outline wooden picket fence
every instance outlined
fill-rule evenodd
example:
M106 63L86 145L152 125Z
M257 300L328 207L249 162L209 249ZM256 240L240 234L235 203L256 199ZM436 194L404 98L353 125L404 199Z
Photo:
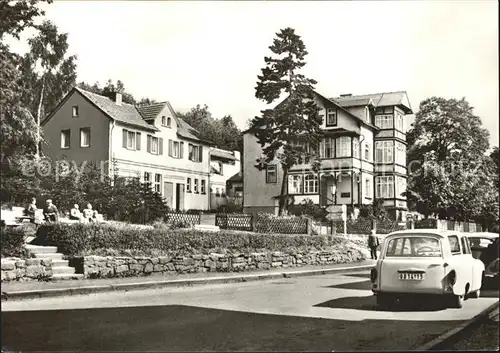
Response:
M251 214L237 213L216 213L215 225L223 229L252 231L259 233L290 234L310 234L311 221L303 218L277 218L265 217Z
M171 224L175 224L182 223L190 225L196 224L200 224L201 218L201 214L199 213L186 213L172 212L168 212L165 216L165 222Z

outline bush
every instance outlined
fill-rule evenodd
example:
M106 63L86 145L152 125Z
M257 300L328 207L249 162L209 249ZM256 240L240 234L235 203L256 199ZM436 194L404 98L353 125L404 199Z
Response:
M118 227L107 224L80 224L52 224L40 226L35 243L41 245L58 246L59 251L67 255L79 256L88 254L99 250L112 248L121 253L132 250L148 254L154 251L162 253L182 252L195 250L199 252L210 252L220 248L239 251L256 251L264 249L274 251L282 251L292 248L323 248L330 244L326 237L299 235L295 236L285 235L259 234L243 232L222 231L217 233L198 231L193 229L185 230L172 230L161 228L142 229L130 227Z
M1 233L1 257L10 257L29 258L30 256L28 250L24 246L24 238L25 236L24 229L20 228L2 228Z

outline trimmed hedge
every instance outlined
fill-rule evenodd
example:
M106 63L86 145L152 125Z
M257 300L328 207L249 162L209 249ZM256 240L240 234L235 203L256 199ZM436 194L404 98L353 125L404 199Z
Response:
M126 226L119 226L107 224L68 224L61 223L39 226L37 237L33 243L40 245L57 246L59 250L66 255L81 256L102 249L113 249L120 252L127 250L133 250L148 253L152 251L169 253L187 251L208 252L218 249L223 249L241 251L256 251L264 249L274 251L282 251L293 248L314 248L321 249L331 245L338 244L343 240L335 238L333 242L322 236L257 234L244 232L224 231L217 233L205 232L193 230L172 230L160 228L142 229Z
M1 235L1 257L8 257L29 258L29 254L28 250L24 247L25 243L24 242L25 232L23 228L7 228L2 228L0 235Z

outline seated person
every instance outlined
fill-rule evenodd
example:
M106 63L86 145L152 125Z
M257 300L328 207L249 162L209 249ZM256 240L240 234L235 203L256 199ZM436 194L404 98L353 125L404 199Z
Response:
M74 204L74 206L70 211L69 219L72 220L81 220L82 216L82 214L79 209L79 205L78 204Z
M24 214L29 217L30 217L30 221L33 223L35 223L35 216L38 209L37 210L36 202L36 198L32 198L32 201L24 211Z
M83 219L90 222L94 221L94 210L92 209L92 205L89 203L88 203L86 208L83 211Z
M103 222L103 216L101 214L100 215L96 209L94 212L93 218L95 222Z
M51 199L46 200L46 207L44 211L45 220L50 223L59 221L59 216L57 207L53 204Z

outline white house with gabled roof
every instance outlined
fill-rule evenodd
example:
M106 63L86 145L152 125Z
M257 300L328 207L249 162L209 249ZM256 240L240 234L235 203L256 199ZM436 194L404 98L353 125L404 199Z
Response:
M102 166L102 172L124 178L137 178L144 182L150 182L156 191L162 194L169 206L174 210L186 210L190 209L205 210L210 208L210 191L209 187L211 142L200 139L197 131L177 116L169 101L140 106L123 103L121 93L116 93L110 98L74 87L62 100L50 115L42 122L45 144L42 149L43 153L55 160L64 159L78 164L93 162Z

